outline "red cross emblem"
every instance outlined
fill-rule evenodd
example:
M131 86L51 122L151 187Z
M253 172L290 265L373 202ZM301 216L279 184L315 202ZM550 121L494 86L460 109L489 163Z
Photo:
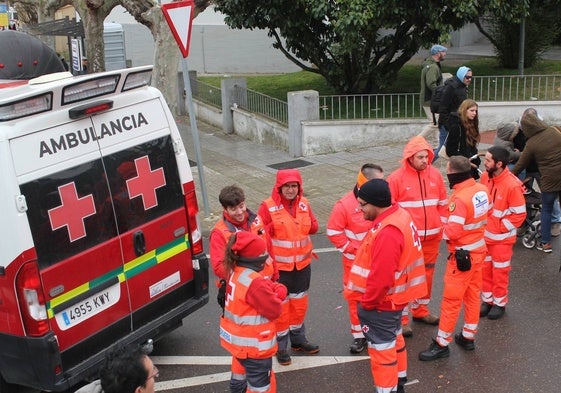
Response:
M78 197L75 183L73 182L57 187L61 201L61 205L52 209L48 210L49 219L53 231L66 226L69 234L70 242L77 240L86 236L86 231L84 221L85 218L95 214L96 210L92 193L83 197Z
M131 200L137 196L141 196L143 201L144 209L147 210L158 205L156 190L157 189L166 185L166 183L163 168L159 168L155 170L151 170L150 162L148 156L144 156L139 158L135 159L135 164L137 176L126 181L128 193Z

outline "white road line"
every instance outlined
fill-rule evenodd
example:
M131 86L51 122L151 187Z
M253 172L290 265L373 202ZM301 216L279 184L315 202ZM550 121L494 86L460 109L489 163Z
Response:
M314 249L313 251L316 253L321 253L336 252L340 252L334 247L329 247L327 248L322 248Z
M302 357L292 356L292 365L286 366L281 366L274 359L273 366L275 373L279 373L306 369L346 363L364 360L368 360L369 356L310 356ZM154 363L158 365L231 365L231 357L227 356L150 356ZM172 380L159 382L156 383L156 391L162 391L202 385L220 382L229 381L230 377L230 371L226 372Z

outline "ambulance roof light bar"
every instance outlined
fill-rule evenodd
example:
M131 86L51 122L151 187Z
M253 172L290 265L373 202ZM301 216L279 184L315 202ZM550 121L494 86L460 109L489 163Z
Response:
M115 92L118 83L120 78L119 74L109 75L95 79L91 79L68 86L63 88L62 101L62 105L108 94Z
M14 102L0 106L0 122L12 120L39 113L48 111L52 109L52 93L46 93L41 95Z

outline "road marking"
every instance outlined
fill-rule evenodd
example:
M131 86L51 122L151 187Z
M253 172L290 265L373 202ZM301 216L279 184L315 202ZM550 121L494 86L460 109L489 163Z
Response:
M281 366L274 359L273 364L273 370L277 373L286 372L346 363L364 360L368 360L369 356L308 356L304 357L296 356L292 356L292 365L286 366ZM155 388L156 391L162 391L204 385L213 383L230 381L230 371L226 372L210 374L193 377L157 382ZM158 365L222 365L229 366L231 363L231 356L150 356L154 363Z
M334 247L329 247L325 248L321 248L315 249L313 251L316 253L323 253L334 252L338 252L338 250Z

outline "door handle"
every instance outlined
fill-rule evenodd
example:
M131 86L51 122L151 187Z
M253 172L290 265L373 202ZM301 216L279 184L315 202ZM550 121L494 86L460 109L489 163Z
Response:
M146 246L145 239L143 231L138 231L133 234L133 240L134 248L136 256L139 256L144 254L146 250Z

